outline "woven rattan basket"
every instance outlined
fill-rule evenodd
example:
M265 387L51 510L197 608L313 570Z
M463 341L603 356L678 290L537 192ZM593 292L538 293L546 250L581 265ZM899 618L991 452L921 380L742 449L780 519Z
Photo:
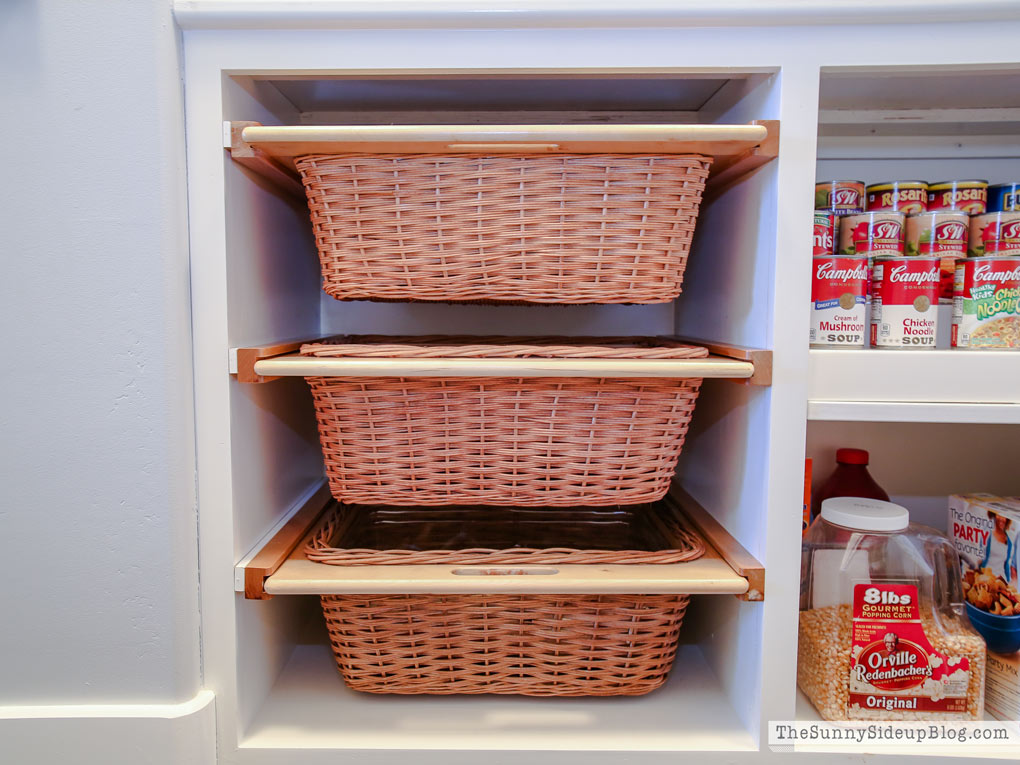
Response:
M394 594L386 595L325 595L321 599L333 653L347 686L358 691L399 694L517 694L534 696L635 695L645 694L664 684L674 661L682 619L690 597L684 595L575 594L569 595L521 594L449 595ZM511 566L577 564L625 564L676 563L698 558L706 551L701 541L681 526L675 508L667 503L633 508L528 510L501 508L403 509L338 506L325 515L304 551L309 559L332 565L454 564ZM477 540L487 546L459 549Z
M305 184L322 269L324 290L337 299L562 303L655 303L672 301L680 293L684 270L711 158L697 155L589 154L481 154L355 154L302 156L295 163Z
M327 474L333 495L342 502L399 505L465 504L555 506L633 504L662 499L672 479L702 379L554 377L450 377L309 377ZM516 359L694 359L708 356L704 348L666 341L640 341L632 339L430 338L347 338L342 342L305 344L300 353L318 357Z

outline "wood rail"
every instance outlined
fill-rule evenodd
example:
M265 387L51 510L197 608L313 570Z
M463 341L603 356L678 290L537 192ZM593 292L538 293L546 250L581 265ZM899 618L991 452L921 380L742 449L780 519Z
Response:
M664 124L470 125L350 125L328 126L268 126L255 122L225 122L225 145L234 160L260 174L285 193L305 199L303 187L293 164L296 157L309 154L365 153L469 153L486 152L699 154L714 157L704 197L710 199L778 155L779 120L764 120L738 125L690 124Z
M686 517L706 542L712 545L719 554L734 571L748 581L748 588L746 592L738 595L741 599L759 601L764 599L765 587L765 567L750 553L699 503L674 480L670 490L670 495L682 509Z
M666 337L668 339L704 347L713 355L751 363L754 368L753 374L749 377L736 380L746 384L758 386L770 386L772 382L772 375L773 363L771 350L763 349L717 341L710 341L692 337L675 335Z
M305 357L294 353L305 343L315 342L323 337L285 340L270 344L232 349L230 356L230 371L242 383L263 383L286 376L506 376L523 377L546 376L603 377L696 377L740 380L755 385L771 385L772 351L716 342L673 338L705 347L710 351L710 357L698 359L465 359L451 358L419 359L334 358Z
M663 565L548 565L503 567L452 565L334 566L307 561L303 552L304 543L319 516L334 503L323 487L298 509L238 568L246 599L267 599L277 595L420 593L519 593L730 594L746 600L763 600L764 569L751 555L679 487L674 487L666 501L678 504L690 526L706 542L706 554L695 561Z

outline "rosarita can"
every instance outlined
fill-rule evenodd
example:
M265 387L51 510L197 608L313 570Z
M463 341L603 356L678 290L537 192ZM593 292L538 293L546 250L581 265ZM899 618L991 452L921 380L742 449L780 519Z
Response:
M830 210L814 210L814 219L813 255L832 255L835 251L836 216Z
M973 216L970 220L969 253L970 257L979 257L995 255L1020 255L1020 211L1009 211L1005 212L994 212Z
M928 192L928 184L923 181L893 181L870 185L866 186L866 211L898 211L908 215L924 212L927 208Z
M940 259L931 257L890 257L875 257L872 281L872 310L870 332L871 345L876 348L911 349L934 349L936 339Z
M1020 211L1020 182L1014 182L1010 183L1000 184L988 187L988 195L987 212L999 212Z
M869 280L868 262L866 257L831 255L813 257L812 299L810 334L811 347L829 347L862 348L866 342L865 310L867 285Z
M945 181L929 184L927 211L948 210L958 210L973 216L983 214L987 211L988 188L987 180L960 180L958 181Z
M1020 351L1020 256L1006 257L984 257L961 259L957 263L954 293L951 343L953 347L980 350L1009 350Z
M937 256L941 257L940 270L940 302L948 305L952 302L955 273L956 259L966 256L970 226L970 218L966 213L955 211L934 211L908 216L906 220L906 231L904 254L911 257L926 257Z
M843 180L835 181L817 182L815 188L815 210L828 210L834 213L837 217L849 214L863 212L865 207L865 185L862 181Z

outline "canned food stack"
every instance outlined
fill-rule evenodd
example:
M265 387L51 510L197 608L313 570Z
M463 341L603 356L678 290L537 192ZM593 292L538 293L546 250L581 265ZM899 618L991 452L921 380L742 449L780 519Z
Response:
M1020 350L1020 182L990 186L983 179L928 183L924 181L895 181L866 185L861 181L829 181L816 184L814 227L811 347L854 348L935 349L939 303L953 306L952 348Z

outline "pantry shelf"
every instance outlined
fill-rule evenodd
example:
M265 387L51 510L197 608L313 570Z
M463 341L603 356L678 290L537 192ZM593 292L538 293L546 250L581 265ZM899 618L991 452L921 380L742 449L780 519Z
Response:
M224 122L224 145L235 161L258 173L285 192L304 199L304 191L294 166L294 158L307 154L385 153L545 153L697 154L714 157L705 196L716 194L778 156L779 121L762 120L740 125L691 124L453 125L395 125L269 126L254 122Z
M808 419L815 421L844 421L925 423L1012 424L1020 424L1020 403L976 403L946 402L938 403L883 401L840 401L810 400L808 404Z
M809 357L808 396L816 415L813 419L836 419L832 414L833 406L876 402L892 406L916 404L929 405L924 409L903 409L903 416L937 417L939 421L973 421L953 418L971 415L982 418L1013 411L1007 407L998 410L972 409L968 405L1020 405L1020 353L988 351L940 350L827 350L812 349ZM866 419L879 411L863 408L855 419ZM902 421L927 421L923 419L906 419ZM855 410L846 405L847 414Z
M504 567L453 565L404 565L334 566L307 561L303 548L317 519L335 504L324 485L317 489L235 567L235 589L250 599L267 599L275 595L374 594L403 593L458 594L496 593L561 594L587 593L624 594L732 594L749 601L764 599L764 568L683 489L675 485L664 501L679 507L688 526L704 539L707 554L690 562L659 565L549 565Z
M281 342L268 345L230 349L229 372L236 375L240 383L260 383L291 376L363 377L368 376L397 377L525 377L716 378L741 380L753 385L771 385L771 351L740 346L709 343L685 339L688 343L704 345L711 352L708 357L693 359L608 359L422 358L396 359L351 357L335 358L308 357L293 353L307 342L314 342L317 338Z

